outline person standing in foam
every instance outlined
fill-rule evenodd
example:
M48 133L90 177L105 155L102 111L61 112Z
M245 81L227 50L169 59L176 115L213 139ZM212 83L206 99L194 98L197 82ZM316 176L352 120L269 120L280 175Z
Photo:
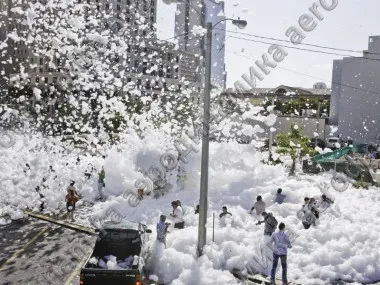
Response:
M182 208L179 206L178 205L177 201L173 201L171 204L173 208L173 213L170 214L174 221L174 228L182 229L184 228L184 224L183 213Z
M260 219L261 214L265 211L266 206L265 202L262 201L262 197L259 195L258 197L257 195L257 200L256 202L251 209L249 213L251 214L254 209L256 209L257 218L258 216Z
M285 228L285 224L281 222L279 226L279 231L273 234L266 246L271 247L274 242L273 257L273 263L271 273L271 284L275 285L275 275L279 259L281 260L282 270L282 279L283 285L288 285L287 274L287 249L292 247L288 237L284 232Z
M285 198L287 198L285 197L287 196L282 194L282 190L280 187L277 191L277 194L275 199L275 203L281 204L283 203Z

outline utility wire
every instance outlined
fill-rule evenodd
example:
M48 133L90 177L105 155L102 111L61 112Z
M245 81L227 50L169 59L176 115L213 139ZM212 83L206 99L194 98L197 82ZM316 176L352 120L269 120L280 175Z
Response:
M360 91L362 91L373 94L380 95L380 93L365 89L352 86L335 82L333 81L327 81L329 82L333 85L341 86L353 89ZM300 72L292 70L287 68L277 66L276 69L277 68L294 73L312 78L324 81L324 79ZM226 50L226 52L234 54L237 56L238 56L249 59L254 60L254 59L248 56L234 52Z
M330 55L334 55L346 57L362 59L374 61L380 61L380 59L370 58L360 57L356 57L352 55L338 53L322 51L308 49L304 48L300 48L292 46L286 45L278 45L280 46L288 48L293 49L310 52L324 54ZM228 35L226 35L226 37L244 40L259 43L270 45L274 44L274 43L263 41L256 40L245 38ZM360 51L347 50L331 48L328 49L337 50L339 50L353 52L358 52ZM188 42L189 41L201 38L201 36L196 36L193 38L188 39ZM179 37L187 34L189 33L184 33L168 39L171 39ZM287 42L291 42L289 41L281 40L273 38L267 38L270 39L277 40ZM328 48L326 47L313 45L309 45L317 47ZM380 55L380 53L370 53L368 54ZM183 41L178 43L176 44L178 44L186 42L187 41ZM226 31L227 30L221 29L218 30ZM304 44L304 45L308 45L310 44Z
M231 33L243 35L257 38L264 39L273 40L283 42L291 43L295 44L292 41L275 38L260 36L252 34L234 31L217 28L220 30ZM358 53L362 54L364 52L362 51L355 50L349 49L345 49L330 47L319 45L303 43L300 43L296 45L300 45L309 46L320 48L346 52ZM368 52L368 54L379 55L380 55L380 53L376 53Z
M293 49L299 50L312 52L316 53L320 53L325 54L342 56L351 57L351 55L341 54L337 53L320 51L307 49L294 47L295 46L282 45L282 44L278 46L280 46L288 48ZM262 41L250 39L239 37L227 35L227 37L232 38L239 39L252 42L261 43L269 45L272 45L273 43Z

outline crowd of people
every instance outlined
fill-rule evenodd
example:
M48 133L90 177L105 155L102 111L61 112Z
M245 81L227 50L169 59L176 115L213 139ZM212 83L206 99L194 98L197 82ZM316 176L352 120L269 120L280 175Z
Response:
M249 214L255 213L259 220L256 225L264 224L264 236L267 236L269 240L266 244L273 249L273 262L270 276L272 284L275 284L275 275L279 260L280 260L282 268L282 279L283 285L288 284L287 275L287 249L292 247L290 240L285 231L285 225L283 222L279 223L278 222L274 215L266 210L267 206L260 195L256 197L256 201L252 208L250 209ZM316 220L319 219L321 212L331 206L334 202L324 194L319 198L310 198L306 197L300 211L296 214L300 218L305 229L309 229L312 225L316 225ZM185 225L183 217L184 214L181 202L178 200L172 202L173 211L170 215L174 223L174 228L183 229ZM166 216L161 214L160 219L157 225L157 240L165 245L166 249L166 236L171 223L166 222ZM281 188L279 188L273 201L278 204L283 204L286 200L286 195L283 194ZM220 220L226 217L232 217L232 213L229 212L226 206L222 206L222 211L219 215ZM199 205L197 205L195 209L195 214L199 214ZM276 227L279 230L276 232Z

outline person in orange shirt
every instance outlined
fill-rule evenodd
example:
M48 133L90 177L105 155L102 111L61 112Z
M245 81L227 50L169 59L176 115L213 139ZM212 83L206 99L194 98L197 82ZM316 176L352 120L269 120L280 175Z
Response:
M71 221L74 222L74 212L76 203L79 199L74 190L70 189L69 189L65 199L66 201L66 207L68 212L67 214L67 218L70 218L71 216Z

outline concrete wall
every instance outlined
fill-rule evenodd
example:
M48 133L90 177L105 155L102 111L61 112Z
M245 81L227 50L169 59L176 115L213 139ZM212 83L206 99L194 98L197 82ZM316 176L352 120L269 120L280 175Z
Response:
M364 53L364 58L344 58L343 60L334 62L333 80L333 86L330 111L331 116L330 123L338 124L338 130L337 134L342 134L343 138L352 138L355 142L380 143L380 56L375 54L379 52L380 48L380 37L370 37L369 44L369 51Z
M274 140L277 134L287 132L290 130L291 122L298 126L303 128L303 134L311 138L315 137L314 133L318 133L320 138L325 139L325 119L324 119L297 117L279 116L276 122L273 127L277 130L273 133ZM326 138L330 135L326 132ZM317 125L319 121L319 126Z

